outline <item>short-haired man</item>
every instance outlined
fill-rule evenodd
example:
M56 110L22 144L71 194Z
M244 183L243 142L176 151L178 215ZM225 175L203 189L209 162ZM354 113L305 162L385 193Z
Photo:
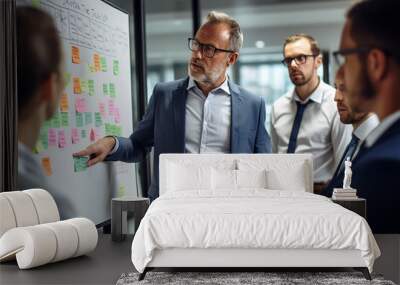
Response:
M63 60L61 44L55 24L50 15L36 8L30 7L17 7L16 13L17 50L18 102L18 169L17 188L21 190L37 187L44 187L44 175L32 152L36 144L42 123L51 117L55 111L64 86L63 73L62 75Z
M351 137L351 127L341 124L334 100L335 89L322 81L316 72L322 63L322 57L316 40L311 36L304 34L297 34L287 37L283 47L284 63L287 67L291 81L295 85L294 89L280 98L273 104L271 112L271 130L272 152L277 153L309 153L313 154L314 170L314 192L319 192L331 178L338 163Z
M158 177L159 154L166 153L263 153L270 151L270 141L264 125L265 119L265 105L261 97L252 95L228 79L226 73L228 68L236 62L243 42L243 38L239 25L234 19L223 13L210 12L206 21L199 29L194 38L190 38L188 42L191 55L188 65L189 77L171 82L156 84L149 105L142 120L129 138L121 138L105 137L74 155L94 155L95 157L88 161L89 166L104 160L119 160L129 162L135 162L142 159L150 147L154 146L154 177L148 193L151 201L159 196Z
M345 85L347 89L350 106L356 111L376 113L380 120L378 127L372 131L365 141L353 163L353 178L352 187L358 189L358 196L367 199L367 220L374 233L385 233L396 234L400 233L400 100L400 30L398 26L398 12L400 8L400 1L394 0L369 0L358 2L349 10L342 34L340 45L340 50L334 53L336 59L343 67Z
M347 92L343 77L343 69L340 67L336 75L335 84L336 90L335 99L342 124L351 124L353 127L353 131L352 138L345 151L338 165L332 178L327 187L323 190L321 194L326 196L331 197L334 188L340 188L343 186L344 172L344 162L348 159L353 161L357 154L361 145L370 133L376 128L379 123L379 119L374 113L368 112L355 112L349 105Z

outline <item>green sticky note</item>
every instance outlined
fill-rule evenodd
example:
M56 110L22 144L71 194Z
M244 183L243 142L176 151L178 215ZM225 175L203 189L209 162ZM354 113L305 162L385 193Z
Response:
M69 125L69 113L67 112L61 112L61 126L64 127L68 127Z
M109 91L110 97L111 97L115 98L116 96L115 84L114 83L110 83L109 86Z
M77 112L76 113L76 127L83 127L83 113Z
M115 76L119 75L119 61L117 60L113 60L113 73Z
M60 116L58 112L57 111L51 119L51 127L54 128L60 128L61 124L60 120Z
M68 86L70 84L71 78L71 74L67 72L65 73L64 74L65 86Z
M36 7L40 7L40 0L32 0L32 6Z
M109 94L108 91L108 84L105 84L104 82L103 87L103 94L107 96Z
M89 96L93 96L95 93L94 80L88 80L88 86L89 92Z
M85 125L92 124L93 120L92 113L90 112L85 112Z
M51 119L47 120L43 123L42 128L45 129L46 134L47 133L47 129L51 127Z
M88 82L85 80L81 80L81 89L82 93L86 93L88 90Z
M106 59L105 57L101 57L100 59L101 69L102 72L107 72L107 64Z
M99 112L95 112L95 125L96 127L100 127L102 125L102 121L101 114Z
M87 165L88 157L73 157L74 163L74 172L79 172L83 171L87 169Z
M125 196L126 190L125 191L125 187L124 185L120 185L117 192L117 197L121 197Z
M112 129L111 124L107 123L105 123L105 134L106 136L111 135L112 135Z
M84 130L81 130L81 138L83 139L87 137L87 134L86 130L82 129Z

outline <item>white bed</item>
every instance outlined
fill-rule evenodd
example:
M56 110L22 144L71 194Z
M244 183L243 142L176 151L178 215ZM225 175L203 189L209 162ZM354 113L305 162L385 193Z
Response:
M274 154L256 155L241 154L219 155L166 154L160 156L160 197L152 203L138 229L132 243L132 261L137 270L145 274L149 268L160 267L341 267L369 268L363 271L367 278L372 270L374 261L380 254L379 250L367 222L360 216L332 202L328 198L312 194L312 160L310 155L278 155Z

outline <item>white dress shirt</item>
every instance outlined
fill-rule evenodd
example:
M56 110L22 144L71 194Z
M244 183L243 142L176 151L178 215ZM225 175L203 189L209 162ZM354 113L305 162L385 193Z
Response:
M399 119L400 119L400 111L398 111L394 113L385 118L370 134L366 139L365 144L365 146L369 148L370 147L375 144L382 135Z
M353 132L355 136L359 139L356 150L354 153L352 160L354 160L354 159L358 153L359 150L361 145L366 139L371 132L379 125L379 121L378 116L374 114L370 116L356 128Z
M18 190L25 190L31 188L43 188L49 190L46 186L47 185L46 180L37 156L34 155L30 149L22 143L18 141L18 169L17 186Z
M230 153L230 147L231 112L231 100L230 91L227 78L220 86L214 89L206 97L197 86L194 80L190 77L187 89L187 93L185 120L185 153Z
M288 146L294 120L297 110L296 100L306 104L310 100L312 101L305 109L297 139L297 145L295 153L310 153L313 155L314 177L314 182L324 182L330 180L334 171L342 156L345 149L351 138L352 130L352 126L341 123L336 104L334 101L335 89L321 80L319 85L306 101L302 101L295 92L294 88L289 92L277 100L273 105L271 111L271 131L272 153L287 153Z

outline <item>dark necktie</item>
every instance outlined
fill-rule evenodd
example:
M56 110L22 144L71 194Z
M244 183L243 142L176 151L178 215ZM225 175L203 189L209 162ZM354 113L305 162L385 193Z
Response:
M288 146L287 153L294 153L297 146L297 138L301 124L302 119L305 109L310 102L311 104L311 100L310 99L307 103L303 104L299 103L301 102L296 101L297 106L297 110L293 124Z

